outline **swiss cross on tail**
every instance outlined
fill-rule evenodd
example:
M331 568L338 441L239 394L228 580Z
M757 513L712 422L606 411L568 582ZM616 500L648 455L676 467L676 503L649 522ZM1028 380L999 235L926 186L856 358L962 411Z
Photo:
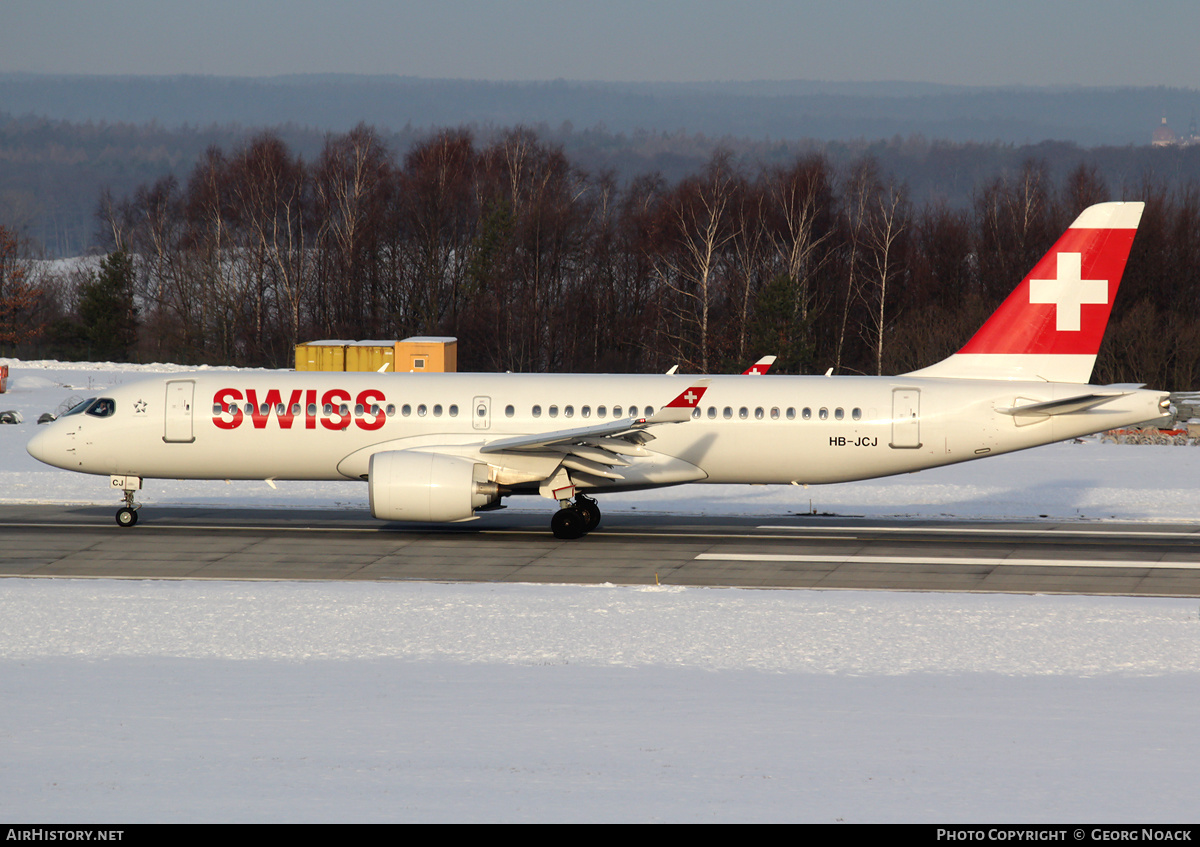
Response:
M924 376L1002 379L1035 379L1064 382L1088 382L1144 206L1140 203L1112 202L1088 207L1074 222L968 343L952 357L915 373Z
M1105 279L1082 279L1082 253L1059 252L1057 256L1057 276L1053 279L1029 278L1029 303L1034 304L1051 304L1055 306L1055 332L1080 332L1081 328L1083 305L1109 305L1109 281Z

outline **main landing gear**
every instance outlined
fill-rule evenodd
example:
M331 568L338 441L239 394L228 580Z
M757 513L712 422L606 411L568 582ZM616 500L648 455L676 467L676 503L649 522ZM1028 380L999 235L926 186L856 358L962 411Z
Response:
M577 539L588 533L598 525L601 519L601 514L596 501L583 495L576 495L574 503L567 500L560 501L560 509L552 518L551 527L555 537L561 539Z
M130 476L112 475L109 480L112 488L122 490L126 506L117 510L115 517L116 522L120 527L127 528L134 526L137 522L140 506L134 502L134 492L140 489L142 481L140 477Z

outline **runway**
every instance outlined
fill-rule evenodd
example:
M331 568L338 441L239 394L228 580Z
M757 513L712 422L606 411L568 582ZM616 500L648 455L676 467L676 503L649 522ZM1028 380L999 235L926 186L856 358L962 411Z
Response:
M956 591L1154 596L1200 596L1200 525L886 520L826 517L753 518L612 513L585 539L558 541L547 531L548 513L502 511L459 525L412 525L378 523L365 513L306 510L233 510L147 507L133 530L116 527L110 507L0 506L0 576L162 579L401 580L600 584L652 584L727 587Z

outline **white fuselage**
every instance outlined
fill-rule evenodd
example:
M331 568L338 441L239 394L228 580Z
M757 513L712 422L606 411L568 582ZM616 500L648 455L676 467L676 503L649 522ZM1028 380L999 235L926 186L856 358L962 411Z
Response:
M479 448L500 438L587 426L620 417L649 414L687 387L688 376L672 375L417 374L282 372L189 373L134 383L102 393L114 402L105 415L71 414L44 428L29 444L30 454L52 465L86 473L186 479L365 479L372 453L412 449L461 456L489 465L493 480L515 491L536 491L538 482L553 473L563 455L550 451L482 453ZM652 438L614 480L578 473L577 487L601 492L692 482L770 484L839 482L885 476L1009 452L1160 417L1164 392L1137 389L1089 410L1069 414L1017 417L1000 410L1075 396L1089 388L1078 384L909 377L754 377L714 376L693 419L646 429Z

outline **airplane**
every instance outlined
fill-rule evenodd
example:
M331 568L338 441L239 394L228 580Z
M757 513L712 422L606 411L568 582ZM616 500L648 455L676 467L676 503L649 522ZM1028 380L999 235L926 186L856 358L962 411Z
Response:
M1166 417L1170 395L1136 385L1087 385L1144 204L1112 202L1086 208L967 344L944 361L900 376L723 376L471 373L419 374L288 372L185 373L117 387L84 401L41 430L28 444L29 454L52 466L108 477L125 498L115 520L125 528L138 522L134 495L145 478L298 480L362 480L367 483L372 516L385 521L444 522L470 520L515 495L538 495L558 503L550 528L558 538L580 538L599 525L596 495L690 483L815 484L870 479L987 457Z
M743 372L743 375L766 375L778 357L772 355L761 357L754 365Z

